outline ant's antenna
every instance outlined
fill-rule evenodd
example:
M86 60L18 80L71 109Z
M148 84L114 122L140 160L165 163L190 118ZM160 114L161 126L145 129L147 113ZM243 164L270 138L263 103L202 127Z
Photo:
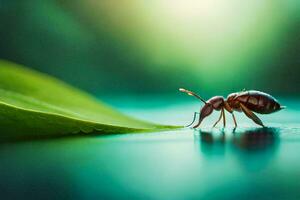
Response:
M208 103L203 99L203 98L191 91L181 88L179 88L179 91L186 93L191 96L193 96L199 99L206 104Z

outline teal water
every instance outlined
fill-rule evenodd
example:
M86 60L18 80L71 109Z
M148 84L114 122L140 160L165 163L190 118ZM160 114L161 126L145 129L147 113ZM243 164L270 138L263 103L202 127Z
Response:
M0 144L0 199L121 199L248 199L300 199L300 105L295 101L286 101L287 109L271 115L260 117L269 128L259 128L240 113L237 117L240 127L233 133L232 120L227 114L228 127L223 130L220 126L214 129L210 128L219 115L215 113L204 122L202 131L195 131L188 128L174 131L153 133L104 136L92 136L29 141L20 141ZM199 104L190 103L158 104L150 106L142 103L124 106L119 105L123 102L114 104L121 110L133 116L156 122L180 125L188 124L192 117L193 112L199 109Z

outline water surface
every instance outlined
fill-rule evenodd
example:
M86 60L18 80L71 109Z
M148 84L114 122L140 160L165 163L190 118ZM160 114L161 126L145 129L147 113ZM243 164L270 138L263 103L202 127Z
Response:
M204 122L202 130L198 132L188 128L174 131L153 133L135 134L130 133L122 135L77 137L42 140L10 142L0 144L0 189L3 199L25 198L44 199L97 199L101 198L110 199L122 198L129 199L135 198L152 199L243 199L300 199L300 107L296 102L290 102L286 110L261 118L269 128L259 128L240 113L237 117L240 127L233 131L232 120L227 114L228 127L223 129L220 123L218 128L212 129L211 126L218 116L218 112L214 114ZM188 124L191 120L193 111L199 110L199 104L180 104L158 105L148 109L142 106L132 106L118 107L123 111L133 116L156 122L180 125Z

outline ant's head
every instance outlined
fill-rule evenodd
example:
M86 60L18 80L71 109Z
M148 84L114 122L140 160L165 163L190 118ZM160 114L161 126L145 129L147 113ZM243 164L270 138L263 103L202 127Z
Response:
M200 112L200 116L199 123L197 126L199 126L201 122L202 122L204 118L210 115L213 111L215 109L212 103L206 101L201 97L193 92L182 88L180 88L179 91L186 93L191 96L193 96L197 98L202 101L202 102L206 104L203 107Z
M214 108L212 104L208 103L206 103L202 108L200 112L200 119L199 119L200 121L199 126L200 124L203 120L205 118L211 114L213 112Z

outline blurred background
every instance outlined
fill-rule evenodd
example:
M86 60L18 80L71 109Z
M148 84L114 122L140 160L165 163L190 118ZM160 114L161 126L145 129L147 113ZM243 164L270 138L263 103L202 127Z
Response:
M212 95L226 95L230 92L239 91L244 88L261 90L274 95L297 97L300 93L300 1L294 0L257 0L242 2L235 0L201 0L154 0L148 1L128 0L118 1L104 0L100 1L94 0L28 0L24 1L12 0L0 0L0 58L19 63L54 76L100 97L119 93L118 96L129 95L178 95L177 87L185 87L199 92L207 98Z
M134 0L0 0L0 58L21 64L56 77L68 83L91 93L116 107L125 113L140 119L166 124L185 125L191 122L193 112L199 110L199 102L178 92L179 87L195 90L205 98L215 95L224 95L244 89L257 89L273 95L289 108L272 115L263 116L262 120L269 128L259 128L241 113L236 114L239 127L234 133L232 120L229 116L227 129L210 129L220 113L215 112L204 124L209 130L194 131L187 129L176 131L141 134L132 134L66 138L0 144L0 199L7 199L133 199L237 199L300 199L300 164L299 160L300 138L300 47L300 0L294 0Z

